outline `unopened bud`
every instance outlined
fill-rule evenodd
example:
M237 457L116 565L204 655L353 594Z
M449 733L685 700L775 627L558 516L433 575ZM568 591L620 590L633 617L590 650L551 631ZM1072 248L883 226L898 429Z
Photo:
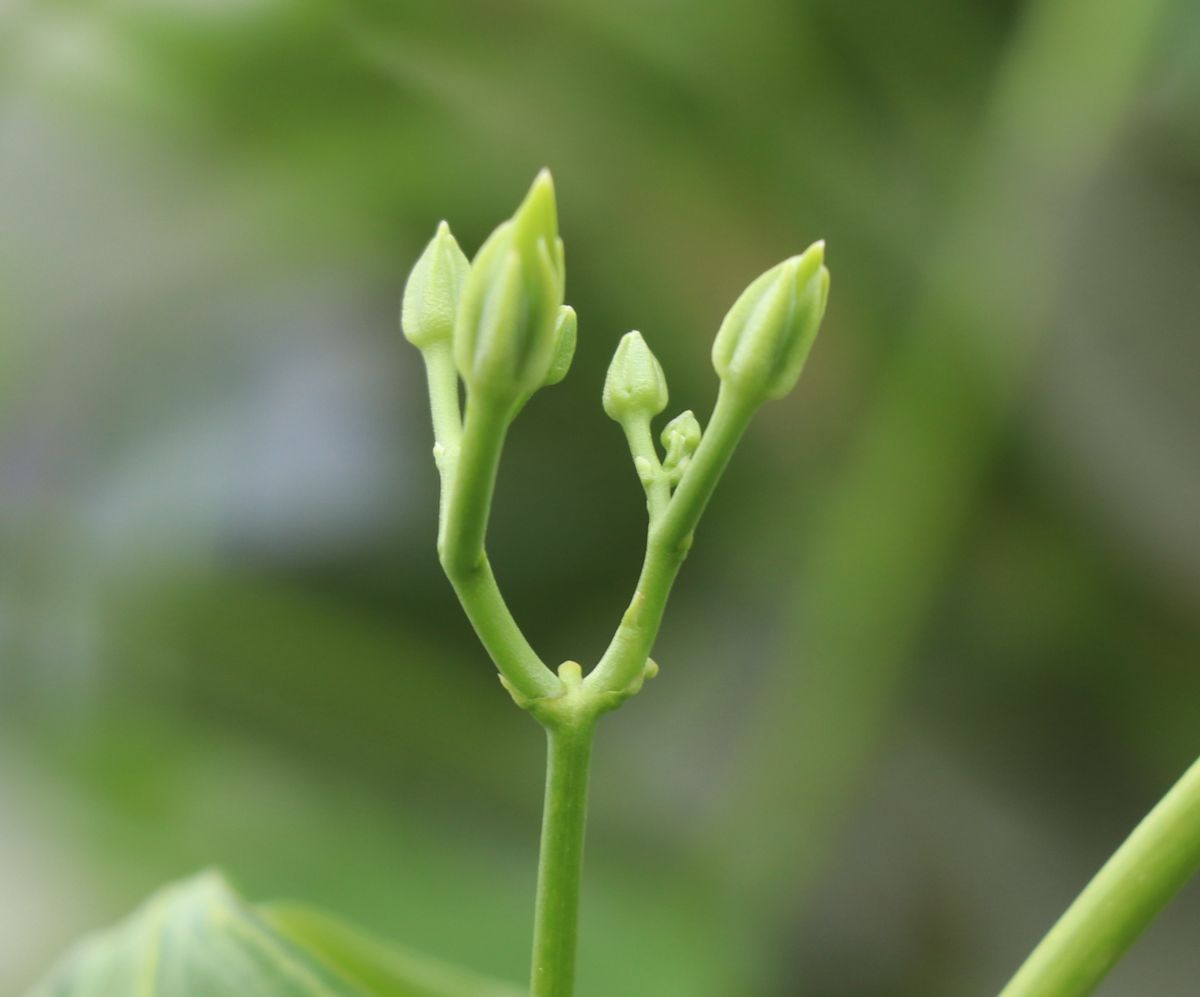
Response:
M672 484L677 483L698 447L702 437L702 431L699 423L691 410L686 410L668 422L661 435L661 440L666 452L662 468L669 474Z
M620 341L608 370L602 396L604 411L617 422L640 416L651 419L667 406L668 392L664 371L638 331L630 331Z
M411 271L405 287L401 312L401 325L405 337L421 350L437 342L450 342L453 336L457 308L470 266L468 260L451 233L447 223L443 221Z
M553 183L547 171L541 171L513 218L501 224L486 241L471 265L459 307L454 336L456 363L469 390L511 402L533 393L545 383L556 358L556 332L564 290L563 250L558 234Z
M823 265L824 242L816 242L801 255L784 261L752 282L737 300L723 321L713 346L712 359L718 375L727 386L750 397L763 400L783 397L790 391L798 379L814 340L825 309L829 284L829 272Z
M563 380L570 368L576 347L577 329L577 316L572 306L564 305L560 309L555 328L554 341L554 358L549 372L544 382L544 386L551 386Z

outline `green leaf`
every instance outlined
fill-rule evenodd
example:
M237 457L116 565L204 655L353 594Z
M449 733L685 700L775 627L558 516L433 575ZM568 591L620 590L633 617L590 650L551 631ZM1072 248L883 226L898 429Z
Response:
M452 967L405 952L394 951L327 916L295 906L255 907L240 898L217 872L206 872L160 891L122 923L81 943L28 997L342 997L515 997L516 991Z
M520 997L525 991L418 953L382 942L324 913L295 904L265 904L261 909L263 916L281 933L333 965L375 997Z

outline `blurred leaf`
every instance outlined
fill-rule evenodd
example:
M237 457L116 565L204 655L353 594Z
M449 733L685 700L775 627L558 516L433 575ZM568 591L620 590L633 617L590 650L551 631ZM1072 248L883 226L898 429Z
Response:
M157 997L248 997L499 997L516 993L510 988L409 953L395 952L326 916L288 905L262 911L244 902L216 872L206 872L159 892L123 923L81 944L30 997L79 997L137 993Z
M478 997L518 997L520 990L507 984L496 982L416 953L383 944L323 913L295 904L265 904L261 913L278 931L338 968L367 992L378 997L448 997L452 995L474 995Z

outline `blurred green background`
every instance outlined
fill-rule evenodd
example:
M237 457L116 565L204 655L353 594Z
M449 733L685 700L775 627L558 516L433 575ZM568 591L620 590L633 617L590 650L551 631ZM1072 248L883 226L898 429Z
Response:
M581 953L582 997L992 994L1123 835L1200 750L1200 391L1200 7L1192 0L874 0L403 2L380 0L6 0L0 7L0 994L19 993L78 933L112 921L160 882L215 863L254 898L292 897L335 909L383 935L518 981L526 974L543 764L541 732L501 691L435 562L436 484L420 360L396 330L405 273L443 216L471 253L544 164L555 171L580 345L571 377L530 404L510 436L491 530L492 559L517 617L548 660L597 658L631 590L640 557L645 508L619 431L599 409L604 368L621 333L640 328L667 368L674 410L708 412L716 389L707 349L726 307L759 271L824 236L834 285L827 321L797 393L762 410L706 517L656 648L663 674L601 728L594 776ZM1102 988L1106 996L1198 993L1200 891L1193 885Z

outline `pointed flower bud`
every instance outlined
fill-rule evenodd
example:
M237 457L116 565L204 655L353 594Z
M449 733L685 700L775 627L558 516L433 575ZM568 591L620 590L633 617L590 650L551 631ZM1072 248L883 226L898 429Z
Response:
M608 370L602 396L604 411L618 423L637 416L652 418L667 406L668 392L664 371L638 331L631 331L621 338Z
M752 282L737 300L723 321L713 346L712 359L718 375L727 386L750 397L762 400L780 398L789 392L798 379L817 332L826 304L830 276L823 264L824 242L816 242L801 255L784 261Z
M564 304L560 309L555 329L554 361L543 385L549 386L559 383L569 371L575 351L577 334L577 317L573 307Z
M668 422L661 435L661 440L666 452L662 467L669 474L672 485L678 482L700 443L702 436L701 426L691 410L686 410Z
M458 304L469 269L469 262L451 233L447 223L443 221L411 271L404 291L401 315L401 325L405 337L421 350L437 342L451 342Z
M553 184L548 171L541 171L513 218L501 224L484 244L471 265L458 311L454 335L456 363L468 390L512 403L544 385L556 358L556 333L564 291L563 249L557 230L557 214Z

